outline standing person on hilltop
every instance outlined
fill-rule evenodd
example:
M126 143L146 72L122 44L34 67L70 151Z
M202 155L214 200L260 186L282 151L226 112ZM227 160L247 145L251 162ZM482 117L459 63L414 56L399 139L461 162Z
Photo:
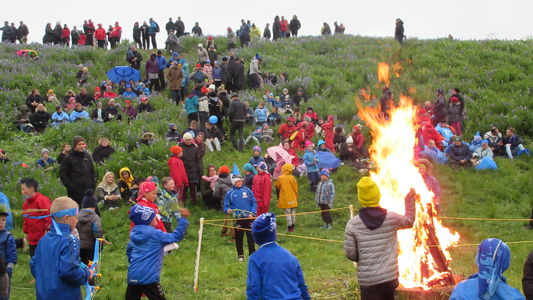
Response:
M325 22L324 21L323 26L321 29L321 35L323 36L327 36L331 35L331 29L329 25Z
M142 49L141 34L141 29L139 25L139 22L135 22L134 24L133 31L133 40L135 45L137 45L137 47Z
M166 23L165 28L167 32L167 36L169 34L171 30L175 31L176 27L175 23L173 22L172 18L169 18L169 21Z
M236 46L236 37L235 33L230 26L229 28L228 26L227 30L227 34L226 34L228 41L227 47L229 51L232 51Z
M64 24L64 26L62 30L61 40L61 44L67 47L69 47L70 37L70 30L67 25L68 24Z
M27 43L27 38L29 34L29 30L26 24L23 23L23 21L20 21L20 24L17 30L17 39L18 39L20 44L24 44Z
M177 21L176 19L175 25L176 35L178 38L184 35L185 31L185 26L182 20L181 21L181 17L178 16Z
M119 25L118 21L117 23L116 21L115 24L110 34L109 38L111 46L112 49L116 48L117 44L119 44L121 39L122 29Z
M73 26L73 28L70 33L71 35L72 45L73 47L78 46L81 35L81 31L77 29L77 26Z
M160 30L159 25L152 19L154 18L150 18L149 20L148 33L149 37L150 37L153 48L153 49L157 49L156 35Z
M362 300L375 299L394 299L395 291L398 286L398 278L399 272L398 267L397 230L413 227L416 210L415 203L416 195L413 188L405 198L405 216L387 210L379 206L381 196L379 188L370 177L363 177L357 184L358 201L362 207L358 215L351 219L346 226L344 244L344 251L347 258L357 263L357 276Z
M241 47L247 46L249 44L250 40L250 30L251 30L250 26L246 23L244 19L241 19L241 25L239 30L238 33L240 41Z
M105 48L106 34L107 36L107 34L101 23L100 23L95 31L94 36L96 38L98 46L98 48Z
M281 34L280 21L279 16L276 16L274 19L273 25L272 26L273 36L273 40L275 41L280 38L281 38Z
M85 22L83 27L86 37L86 41L85 45L88 46L93 46L94 44L94 39L95 27L93 22L90 18L86 23Z
M59 22L57 22L56 25L53 30L53 38L54 36L53 43L55 45L57 45L61 43L62 32L63 28L61 26Z
M295 14L290 22L289 26L292 37L296 37L298 36L298 32L301 27L301 24L296 15Z
M143 21L143 25L140 28L142 43L142 49L145 50L149 49L150 47L150 42L149 35L148 30L149 32L149 27L146 21Z
M272 36L271 33L269 26L269 23L266 23L265 29L263 31L263 38L269 40L270 40Z
M403 44L403 39L405 38L404 31L403 21L399 18L396 19L395 35L395 39L401 44Z
M67 194L76 202L81 204L86 190L89 189L94 189L96 185L96 178L97 176L96 171L92 157L86 149L87 145L83 137L77 136L73 138L72 149L68 155L62 160L60 167L60 179L67 190Z
M289 26L289 24L287 20L286 20L283 15L281 18L280 25L281 36L282 38L286 38L290 37Z
M195 22L195 26L193 27L191 31L192 35L199 36L199 37L203 35L201 27L199 26L199 22Z

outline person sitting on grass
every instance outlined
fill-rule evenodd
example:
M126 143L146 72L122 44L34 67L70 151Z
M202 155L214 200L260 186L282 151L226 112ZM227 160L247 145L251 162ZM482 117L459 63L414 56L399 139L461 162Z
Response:
M255 241L261 247L249 258L246 294L248 299L302 299L304 300L311 299L305 281L302 269L297 258L284 248L276 243L277 237L277 227L275 215L272 213L267 213L259 216L252 224L252 234Z
M96 211L98 204L97 199L93 195L89 196L83 197L82 208L79 213L78 218L79 221L76 227L78 231L80 240L80 258L82 263L88 265L89 261L93 259L95 243L95 239L103 237L103 231L100 217Z
M227 214L233 214L237 219L235 223L237 228L235 231L235 241L239 263L244 261L243 241L244 235L245 233L247 237L249 255L252 255L255 251L255 244L251 232L250 232L252 220L256 213L256 201L253 193L251 190L244 186L244 179L238 175L234 175L231 180L234 187L226 193L224 200L224 212Z
M397 230L411 228L414 223L416 213L415 200L416 195L413 188L405 198L405 216L387 210L379 206L381 197L379 186L369 177L364 176L357 184L357 196L361 208L358 215L351 219L346 226L344 244L344 251L347 258L352 261L357 262L357 274L362 300L373 299L394 299L395 290L398 286L398 280L399 272L398 267Z
M330 211L329 211L333 206L335 195L335 187L328 171L323 169L320 173L320 181L317 186L316 193L315 197L316 203L322 211L321 215L325 225L320 228L324 229L332 229L332 219Z
M206 132L206 136L205 143L210 152L219 151L221 151L221 145L223 141L223 133L216 125L216 121L213 125L210 120L209 122L205 122Z
M75 122L83 120L89 120L90 118L89 114L82 105L81 103L76 103L75 109L70 113L70 122Z
M2 288L5 284L0 284L0 299L9 299L10 288L11 284L10 281L13 274L13 271L18 259L16 248L16 243L14 238L10 231L6 227L9 214L5 206L0 206L0 251L1 255L0 258L5 264L5 272L7 273L7 277L5 281L0 276L0 282L4 283L7 281L6 289Z
M489 146L489 141L487 140L482 140L481 143L481 147L478 148L474 151L472 161L472 165L476 166L486 157L493 159L494 154Z
M451 139L453 144L447 148L445 152L448 155L449 161L447 162L453 166L462 166L466 167L471 165L471 161L472 155L468 145L462 142L461 137L456 136Z
M189 223L186 218L190 215L189 211L185 209L180 209L180 217L175 230L169 234L156 229L159 223L157 219L157 213L149 207L138 205L133 206L130 210L129 216L134 225L130 233L130 241L127 247L127 255L129 265L127 279L128 285L125 296L125 300L135 300L140 299L143 294L151 300L162 300L166 299L162 288L160 284L160 276L163 263L165 245L181 241L185 236Z
M118 209L120 204L121 194L119 186L115 182L115 175L111 172L106 172L101 182L96 189L95 193L97 200L103 202L107 206L109 210L113 210Z
M484 139L489 141L489 146L491 149L494 155L503 155L504 146L503 145L503 138L497 127L493 125L492 127L491 125L491 130L485 133L484 135Z
M50 209L53 225L50 230L39 242L35 254L30 262L31 272L36 281L36 299L40 300L55 299L82 299L82 295L80 287L93 278L94 274L94 270L90 270L85 264L81 264L80 257L80 240L73 233L78 222L78 204L73 200L67 197L59 197L54 200Z
M41 150L41 159L40 157L37 161L37 167L46 170L52 169L55 166L56 160L55 160L49 156L49 150L44 148L44 149Z
M508 158L513 159L515 155L519 156L524 153L529 154L528 150L525 149L522 143L521 137L520 136L516 134L516 130L515 129L510 127L506 131L506 136L503 141L504 147L506 153Z
M124 201L128 201L132 194L131 192L132 184L134 180L134 178L129 168L127 167L122 167L119 171L119 177L118 184L121 196Z
M489 238L482 241L478 247L476 258L476 264L478 268L478 272L467 279L457 284L451 295L450 300L474 300L478 299L503 300L525 300L525 297L516 289L506 283L506 279L502 274L509 268L511 253L509 247L502 241L496 238Z

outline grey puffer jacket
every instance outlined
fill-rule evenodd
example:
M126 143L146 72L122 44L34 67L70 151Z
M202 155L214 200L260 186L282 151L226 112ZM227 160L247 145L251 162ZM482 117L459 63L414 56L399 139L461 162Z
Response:
M396 280L399 274L398 267L398 249L397 230L402 229L409 228L413 226L415 214L415 197L410 197L405 199L405 216L389 211L379 207L373 207L363 208L358 215L350 220L346 226L344 245L344 250L347 258L358 263L357 269L358 273L358 281L360 286L367 287Z
M215 184L213 194L215 198L219 198L223 200L224 199L226 194L233 186L230 175L228 174L227 173L225 177L222 173L220 176L219 174L219 178Z
M78 230L80 239L80 245L81 249L90 249L94 248L95 238L103 238L103 233L102 229L101 220L94 210L88 209L83 209L79 211L77 229Z

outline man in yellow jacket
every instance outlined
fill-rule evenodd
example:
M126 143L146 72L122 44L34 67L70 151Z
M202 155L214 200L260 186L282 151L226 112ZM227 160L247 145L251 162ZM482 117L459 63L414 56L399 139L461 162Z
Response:
M292 174L294 167L293 165L289 163L282 166L282 174L275 182L275 186L279 191L278 203L278 207L285 210L286 218L287 220L288 232L294 232L295 223L296 217L295 218L296 209L298 206L298 191L299 189L298 184L295 178Z

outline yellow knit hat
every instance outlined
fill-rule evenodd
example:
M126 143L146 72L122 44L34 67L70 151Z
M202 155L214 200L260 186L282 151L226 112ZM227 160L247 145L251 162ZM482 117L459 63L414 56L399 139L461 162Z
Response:
M366 176L361 178L357 185L358 200L362 207L375 207L379 206L380 198L381 196L379 188L373 180L369 177Z

